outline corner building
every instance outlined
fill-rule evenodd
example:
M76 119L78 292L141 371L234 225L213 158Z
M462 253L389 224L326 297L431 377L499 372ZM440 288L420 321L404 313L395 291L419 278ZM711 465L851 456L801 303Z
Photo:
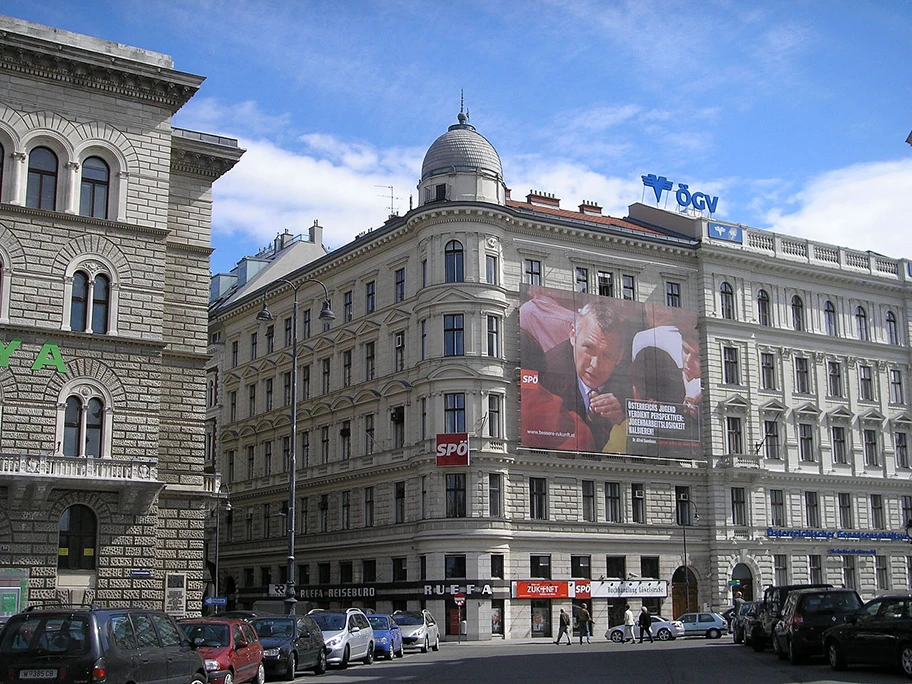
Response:
M416 208L303 265L289 261L283 248L255 261L257 275L214 290L210 315L212 457L230 491L231 511L221 509L220 537L207 553L220 567L219 584L231 608L249 608L264 598L281 599L286 576L291 410L296 410L295 583L300 610L356 605L381 612L427 607L452 639L464 628L468 639L543 637L556 635L559 609L590 604L598 633L620 622L626 602L670 618L695 609L723 610L731 604L733 585L755 596L770 582L810 577L806 555L817 555L826 578L843 583L843 557L813 538L800 514L805 489L818 491L821 515L813 531L835 524L835 492L852 492L855 530L865 529L864 505L876 492L882 496L884 530L898 529L909 471L890 467L892 445L881 439L880 469L855 466L862 442L845 453L853 465L833 469L823 464L828 405L815 414L816 472L799 462L801 419L826 393L795 398L782 350L786 337L812 357L856 345L847 339L784 331L785 298L799 287L810 310L833 276L843 281L843 317L852 292L866 291L873 316L891 309L898 323L896 343L860 342L868 359L889 359L907 377L906 263L878 257L857 269L857 253L635 204L625 219L609 217L591 200L569 211L547 192L531 191L523 201L511 199L495 148L462 116L430 146L423 164ZM589 422L598 401L581 396L574 372L566 395L549 382L585 308L604 309L618 327L610 388L626 413L619 439ZM644 352L672 357L678 398L660 403L646 386L658 377L657 365L640 381L635 359ZM889 557L889 583L908 582L907 546L902 533L862 543ZM776 459L757 451L764 419L773 410L782 429ZM750 315L760 282L777 308L762 336ZM776 344L776 390L760 390L761 352ZM841 416L847 428L860 428L854 383L846 381ZM875 576L858 557L857 585L862 595L874 593ZM719 314L721 285L731 286L737 317ZM814 266L793 253L797 247L837 256ZM291 345L298 342L297 396L291 398ZM329 324L317 319L324 299L324 284L336 319ZM904 410L885 402L884 421L904 421ZM717 238L719 224L741 233L741 243ZM730 345L738 348L738 377L730 375ZM275 317L268 323L255 318L265 300ZM293 288L298 288L298 329L292 330Z
M0 16L0 428L0 605L5 614L42 602L150 606L179 615L200 612L204 578L203 524L216 483L204 470L206 322L212 183L236 163L242 154L236 141L172 127L171 117L198 90L203 78L175 70L168 56Z

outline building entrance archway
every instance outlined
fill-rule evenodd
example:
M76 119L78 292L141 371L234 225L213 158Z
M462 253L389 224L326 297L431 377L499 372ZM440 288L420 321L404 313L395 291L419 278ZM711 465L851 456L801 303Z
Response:
M736 582L739 584L731 584L732 600L736 591L741 593L741 598L745 601L754 601L753 575L749 567L743 563L738 563L732 571L731 578L732 582Z
M681 566L677 568L672 577L672 590L673 620L685 613L698 611L699 607L697 578L691 569Z

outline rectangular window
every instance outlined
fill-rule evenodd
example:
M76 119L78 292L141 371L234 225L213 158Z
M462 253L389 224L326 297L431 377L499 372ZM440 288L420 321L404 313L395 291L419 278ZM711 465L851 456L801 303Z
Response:
M407 559L403 557L398 558L392 558L392 578L394 582L403 582L407 581Z
M536 520L547 520L547 482L545 478L541 478L529 477L530 510L529 514L531 519Z
M370 281L365 284L365 312L369 314L375 311L376 303L376 288L375 281Z
M421 397L419 401L420 423L419 427L420 429L420 437L422 440L427 438L427 397Z
M730 454L743 454L742 424L741 418L737 416L728 416L726 419L726 437L728 452Z
M232 341L231 348L231 367L237 367L239 359L239 342L236 340Z
M588 293L588 269L581 267L575 267L575 283L576 281L575 291L582 293Z
M328 532L328 517L329 499L328 495L321 495L318 506L318 523L320 532Z
M394 372L400 372L405 370L405 331L400 331L395 333L393 338L394 344Z
M256 360L258 356L258 333L252 333L250 337L250 360Z
M263 517L262 522L262 538L266 539L271 536L271 505L267 503L263 505L262 512Z
M232 390L229 394L229 421L234 423L237 419L237 392Z
M248 479L252 479L257 476L255 469L255 446L251 445L246 447L247 461L247 475Z
M370 381L374 379L375 373L375 344L372 340L364 343L365 375L365 381Z
M371 487L365 487L364 492L364 504L363 508L364 516L364 527L373 527L374 523L374 487L370 486Z
M863 437L865 460L866 465L871 466L879 466L879 451L876 431L872 429L863 429Z
M843 529L848 530L854 529L854 523L852 505L852 498L850 493L838 493L837 497L838 503L838 509L840 525Z
M455 433L461 433L465 432L465 394L461 393L448 393L444 395L445 409L445 431L450 434Z
M373 583L377 581L377 568L375 559L362 560L362 581L365 583Z
M621 276L622 288L622 299L627 300L636 300L636 296L635 277L632 275L627 275L625 274Z
M761 376L761 385L762 389L773 390L777 388L776 376L775 359L773 354L764 352L760 354Z
M820 524L819 505L817 492L807 491L809 492L805 492L805 503L806 525L810 528L819 528Z
M422 361L427 359L427 319L422 319L419 326L420 330L420 357Z
M846 429L842 426L832 426L831 431L832 450L833 456L833 462L837 464L847 464L848 452L846 440Z
M787 556L784 554L774 554L774 580L776 585L783 585L788 583L788 571Z
M309 457L310 431L304 431L300 433L300 458L299 467L308 467L310 464Z
M910 466L908 447L908 433L904 432L894 432L894 439L896 466L899 468L909 468Z
M781 459L780 447L779 426L777 420L768 420L764 422L764 435L763 440L765 456L768 459Z
M606 522L622 522L621 489L620 483L614 482L606 482L604 488L605 498Z
M814 425L807 423L801 423L798 425L799 433L799 453L801 461L812 462L816 461L816 455L814 445Z
M289 472L290 464L290 437L286 436L282 436L282 472L285 473Z
M501 474L497 473L490 473L488 477L489 483L488 491L489 507L489 516L493 518L499 518L503 516L503 479Z
M530 555L530 577L538 579L551 579L551 557L548 555Z
M587 522L595 522L596 518L595 491L595 482L590 480L585 480L581 482L582 506L582 519Z
M626 558L623 556L606 556L606 577L615 578L619 578L623 580L627 579L626 564Z
M541 276L541 262L537 260L530 260L528 259L524 261L524 270L525 282L530 285L542 285Z
M330 460L330 449L329 426L324 426L320 428L321 444L321 464L327 464Z
M881 494L873 494L870 496L871 514L871 523L873 528L877 530L886 530L883 497Z
M680 283L676 282L666 282L666 306L674 308L679 308L682 306L681 299L681 292Z
M598 294L601 296L614 297L613 276L612 272L598 271Z
M422 288L426 288L428 284L428 276L427 259L423 259L420 266L421 274L421 284Z
M346 350L342 352L343 380L343 387L351 387L352 357L352 350Z
M263 450L264 476L268 476L272 474L272 441L267 441L263 443Z
M875 561L875 575L876 589L881 590L886 590L890 589L889 582L889 576L887 562L887 557L882 555L878 555L874 557Z
M733 347L723 347L723 383L733 385L740 385L740 374L738 348Z
M770 525L776 527L786 527L785 516L784 495L783 490L773 489L770 492Z
M309 339L311 335L311 311L309 309L302 311L302 339Z
M645 490L643 484L638 483L631 485L632 506L632 519L634 523L645 524L646 520Z
M912 522L912 496L904 495L901 498L901 513L902 517L900 522L903 527L908 523ZM910 585L912 585L912 578L910 578Z
M394 486L394 523L405 523L405 482L396 482Z
M375 441L374 436L375 429L374 424L374 414L365 414L363 418L364 430L364 448L363 452L365 455L369 455L373 454Z
M863 365L859 367L859 399L867 401L874 401L873 378L873 372L871 366Z
M905 404L903 381L902 372L897 369L890 369L890 402L896 404Z
M402 449L405 445L405 406L397 406L392 409L391 414L393 449Z
M271 325L266 328L267 354L271 354L274 350L274 344L275 334L274 325Z
M500 320L498 316L489 315L487 318L487 356L497 359L500 355L499 340Z
M287 347L291 346L293 338L293 333L292 318L288 317L283 320L284 330L284 346Z
M505 564L504 562L505 558L503 554L491 554L491 578L505 579Z
M502 399L501 395L491 394L488 397L487 433L489 438L496 439L500 439L502 435L501 409Z
M843 397L844 395L841 363L837 361L828 361L827 365L828 375L828 392L831 397Z
M741 487L732 487L731 492L732 522L734 526L747 526L746 503L745 488Z
M460 356L464 355L464 347L463 343L464 333L464 314L446 314L444 317L444 356Z
M347 490L340 492L340 519L341 527L344 531L350 528L350 492Z
M465 473L448 473L445 478L446 484L446 516L449 518L459 518L466 517L467 513L466 504L466 477Z
M466 578L466 556L462 554L456 555L445 555L445 579L462 579Z
M591 578L591 556L571 556L571 577L589 579Z
M322 385L321 387L323 395L329 393L330 389L331 358L326 358L321 361L322 373L321 371Z
M311 392L310 371L310 365L306 365L301 367L299 372L301 389L301 400L309 400Z
M856 589L857 584L856 575L855 556L851 555L842 555L843 567L843 586L847 589Z
M353 291L346 291L343 295L343 322L350 322L353 318Z
M283 372L283 406L287 407L291 405L291 372Z
M398 303L404 301L406 297L406 275L405 268L401 268L394 271L395 291L395 302Z
M794 361L795 367L795 392L805 394L810 393L809 361L807 357L796 357Z
M498 263L498 256L486 255L485 268L485 283L493 285L498 285L498 274L499 270Z
M693 525L693 519L694 509L690 502L690 486L675 486L675 522L679 525Z
M348 460L351 456L351 420L343 420L340 432L340 455L342 460Z
M251 383L248 387L248 417L253 417L256 413L256 385Z
M823 575L821 557L820 555L813 554L808 556L809 574L809 581L813 584L823 584Z

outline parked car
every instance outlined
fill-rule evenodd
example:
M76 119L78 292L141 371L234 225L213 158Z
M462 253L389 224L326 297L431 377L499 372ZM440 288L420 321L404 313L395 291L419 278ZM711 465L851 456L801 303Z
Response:
M426 610L420 611L397 611L393 613L392 618L399 626L402 632L403 647L408 648L419 648L424 654L430 649L435 651L439 650L439 628L432 614Z
M829 629L823 634L824 649L833 670L844 670L847 666L857 664L899 666L908 677L912 677L912 595L881 595L865 604L842 624Z
M28 609L9 618L0 635L0 677L9 682L52 681L56 684L71 684L101 681L114 682L142 681L146 684L165 684L176 681L205 684L207 676L203 658L169 615L159 611L127 608L107 609L80 606L39 609Z
M858 593L851 589L804 589L790 592L785 602L780 620L775 624L772 642L774 652L783 660L787 658L795 665L802 663L807 657L824 653L822 635L827 629L843 622L848 616L852 615L863 605Z
M293 680L298 670L309 670L319 675L325 673L327 668L326 649L321 629L310 616L283 617L285 616L255 618L250 621L258 635L263 648L263 662L267 675L280 675L286 680Z
M327 662L345 668L353 660L359 660L366 664L372 664L374 657L374 637L372 628L365 614L358 608L350 608L344 611L328 611L316 609L308 613L321 630L327 649Z
M394 656L400 657L404 656L402 632L399 626L390 615L369 614L368 619L374 632L374 645L375 657L382 656L391 661Z
M671 620L655 615L650 615L651 621L651 632L653 637L661 641L672 640L680 636L684 636L685 632L684 625L679 621ZM605 634L606 638L616 643L621 643L624 639L624 625L618 625L609 628ZM634 638L639 639L640 635L640 628L637 623L633 628Z
M728 630L728 625L725 619L719 614L710 612L685 613L676 619L683 624L684 630L684 636L699 636L712 639L719 638Z
M244 682L253 682L261 684L265 681L265 670L263 662L263 648L256 632L250 623L244 620L217 618L184 619L179 624L185 635L196 647L204 658L209 682L213 684L240 684Z
M756 615L758 609L761 603L760 601L744 601L739 606L738 613L734 615L730 623L730 630L733 636L733 641L737 644L744 643L746 634L749 634L747 628L750 623L750 618Z
M832 584L794 584L788 585L769 586L765 591L756 618L751 621L750 644L755 652L761 652L772 642L773 630L780 617L783 606L790 592L798 589L813 588L831 588Z

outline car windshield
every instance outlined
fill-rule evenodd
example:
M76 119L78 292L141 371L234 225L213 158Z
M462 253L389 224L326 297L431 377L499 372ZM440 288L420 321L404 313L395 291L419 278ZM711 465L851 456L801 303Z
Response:
M37 616L9 620L3 632L3 638L0 642L0 654L6 655L15 654L46 655L78 655L86 653L89 647L89 624L85 618L69 616L45 617Z
M389 619L385 616L381 616L371 615L373 616L368 616L368 620L372 628L378 630L388 630L390 627L389 623Z
M180 625L189 640L198 647L210 647L215 648L228 646L230 642L228 625L222 624L184 623Z
M420 613L415 613L411 612L407 613L403 612L404 613L397 613L392 616L394 621L401 626L405 626L424 625L424 616Z
M863 605L856 594L851 592L845 593L829 593L818 595L810 595L806 597L804 602L800 609L804 613L853 612Z
M345 628L346 620L346 616L341 614L329 613L314 613L311 616L322 631L340 631Z
M288 638L294 635L294 625L292 619L273 619L256 619L252 621L252 624L261 638Z

